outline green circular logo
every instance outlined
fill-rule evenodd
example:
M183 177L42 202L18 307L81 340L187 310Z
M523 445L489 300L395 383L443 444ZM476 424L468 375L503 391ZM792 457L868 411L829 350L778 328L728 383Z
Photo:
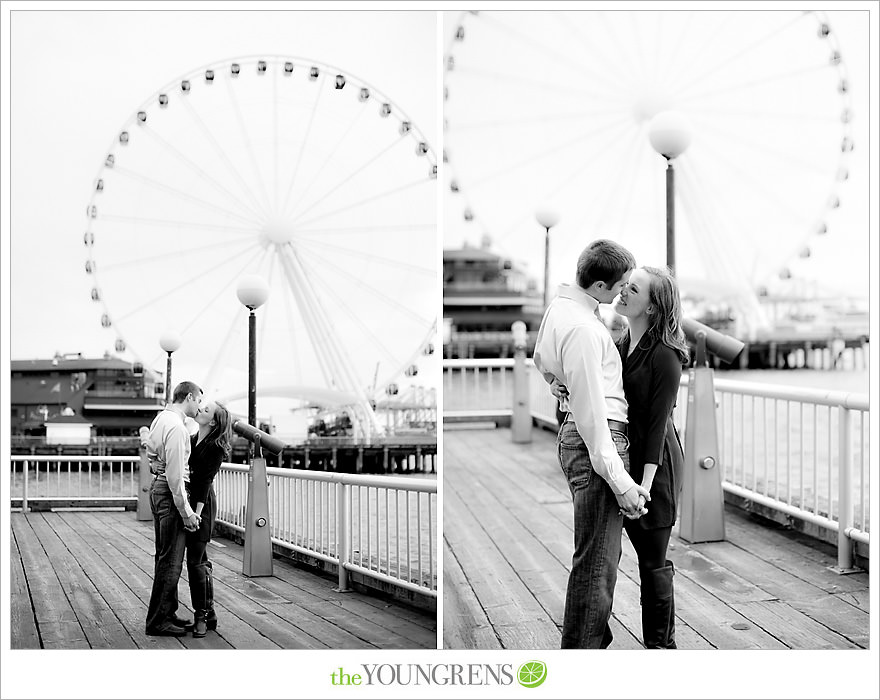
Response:
M534 660L526 662L519 667L517 676L519 684L527 688L534 688L539 686L545 681L547 674L547 669L545 663Z

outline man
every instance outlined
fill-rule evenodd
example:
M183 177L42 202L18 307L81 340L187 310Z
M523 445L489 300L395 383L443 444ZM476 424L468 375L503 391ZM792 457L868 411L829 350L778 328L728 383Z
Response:
M562 648L607 648L613 636L608 625L621 549L622 515L637 519L650 495L628 475L627 405L624 396L620 357L613 341L598 312L598 303L610 303L625 285L636 263L631 253L611 240L597 240L588 245L578 259L575 284L563 284L544 314L535 347L534 362L549 383L556 379L568 388L567 416L559 431L556 454L568 481L574 504L574 552L565 603Z
M178 384L173 393L171 404L158 414L152 423L147 440L147 452L155 478L151 486L150 499L155 531L155 567L153 584L146 622L146 634L162 636L182 636L186 634L185 626L191 623L176 616L178 604L177 588L182 568L185 549L185 529L194 530L199 526L200 518L189 505L185 488L190 450L190 437L185 426L185 418L193 418L199 413L203 391L194 383L186 381Z

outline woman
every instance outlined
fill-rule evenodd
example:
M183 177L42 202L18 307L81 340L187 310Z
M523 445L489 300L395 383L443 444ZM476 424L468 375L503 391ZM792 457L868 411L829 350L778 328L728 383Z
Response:
M207 546L210 541L216 513L216 499L213 488L213 482L221 464L228 459L231 447L231 432L229 411L217 402L208 402L195 417L199 429L191 438L191 453L189 461L190 476L188 493L191 507L201 518L200 527L186 534L186 551L187 569L192 603L194 610L193 637L204 637L208 629L215 630L217 626L217 619L213 606L213 589L212 564L207 557Z
M681 305L677 285L669 270L643 266L633 271L628 284L613 303L614 311L628 319L629 327L617 343L621 357L624 391L628 405L631 477L650 492L649 512L637 519L624 519L624 527L638 555L641 592L643 637L645 648L676 648L674 630L673 563L665 559L671 531L676 519L677 496L680 489L683 454L672 420L672 411L676 401L683 367L688 363L689 351L682 327Z
M683 365L688 364L689 352L682 327L681 305L676 283L669 271L651 267L634 269L629 281L614 302L613 309L628 320L628 327L616 342L622 361L623 387L628 406L628 425L630 476L651 493L647 513L637 518L624 520L624 527L638 557L641 594L643 640L646 648L676 648L674 630L673 563L665 559L671 531L676 519L677 497L681 484L683 453L671 416L678 392ZM565 386L553 384L552 391L559 399L568 393Z

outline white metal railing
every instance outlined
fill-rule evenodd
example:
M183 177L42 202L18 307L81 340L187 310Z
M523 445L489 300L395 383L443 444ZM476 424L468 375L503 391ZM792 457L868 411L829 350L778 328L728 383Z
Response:
M719 437L719 463L722 468L723 488L729 492L839 533L852 540L868 543L870 527L869 516L869 400L867 395L764 384L726 379L714 379ZM683 436L686 423L688 376L683 375L674 419Z
M868 543L870 528L868 441L868 396L715 378L715 386L720 459L724 490L835 532L850 540ZM511 415L514 360L448 360L444 360L444 413L459 419L470 416L476 420L488 414ZM555 401L530 359L526 362L530 388L529 403L533 419L550 427L556 424ZM684 373L674 419L683 441L686 423L688 375ZM842 552L846 545L841 539L838 547Z
M137 500L138 488L139 457L133 456L89 456L11 455L10 496L14 499L22 498L22 509L27 512L29 499L57 501L86 500L99 503L127 499Z
M271 541L278 545L337 565L341 590L347 588L347 572L356 571L381 581L435 597L437 593L436 551L437 479L360 475L290 469L268 468ZM215 484L218 500L218 520L240 532L244 532L248 471L246 466L224 463L218 473Z

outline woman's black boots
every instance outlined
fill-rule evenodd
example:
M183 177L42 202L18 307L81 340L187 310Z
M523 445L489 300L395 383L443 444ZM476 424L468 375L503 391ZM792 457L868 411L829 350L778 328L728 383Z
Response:
M667 559L665 567L652 570L644 570L640 568L643 639L646 649L675 649L675 614L673 581L674 569L672 562Z

